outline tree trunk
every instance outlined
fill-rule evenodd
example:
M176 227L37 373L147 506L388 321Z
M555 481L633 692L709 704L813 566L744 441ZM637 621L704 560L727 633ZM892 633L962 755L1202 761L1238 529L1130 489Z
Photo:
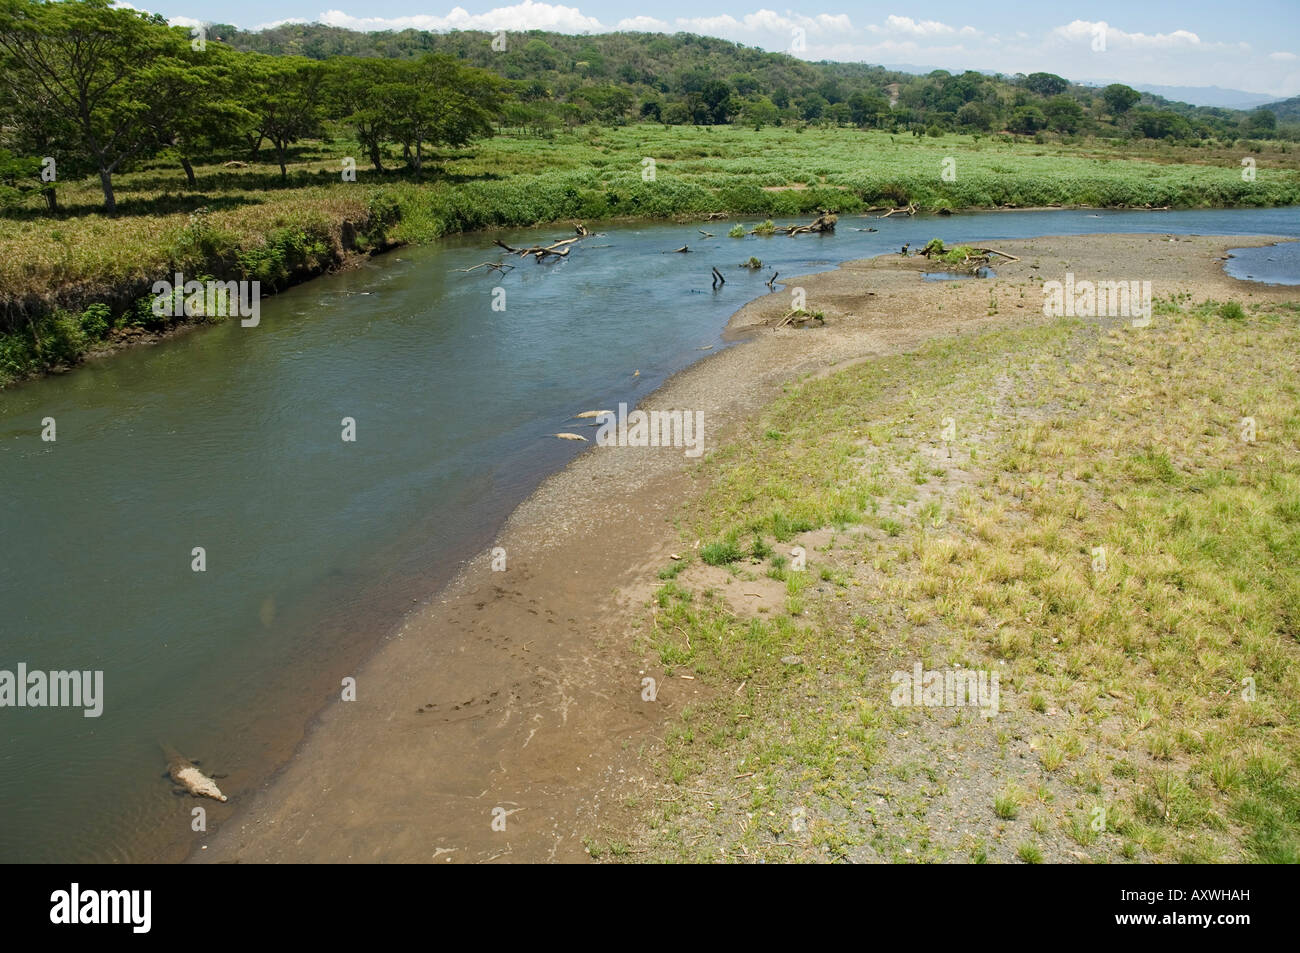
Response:
M258 157L264 136L260 133L253 142L250 148L250 161L256 161ZM250 141L252 138L250 135Z
M415 165L416 172L422 171L422 139L417 138L416 142Z
M58 211L58 205L56 188L51 185L42 190L47 203L47 208L49 212L53 213Z
M116 205L111 178L112 172L105 170L100 171L101 186L103 191L105 202L105 211L109 214L114 214Z
M382 165L382 161L381 154L378 142L371 142L370 147L370 156L374 169L378 172L382 173L385 171Z
M197 186L195 173L188 158L183 155L180 160L187 178L188 184L190 188L196 188Z
M282 181L287 181L286 149L286 145L277 142L276 147L278 160L281 173Z

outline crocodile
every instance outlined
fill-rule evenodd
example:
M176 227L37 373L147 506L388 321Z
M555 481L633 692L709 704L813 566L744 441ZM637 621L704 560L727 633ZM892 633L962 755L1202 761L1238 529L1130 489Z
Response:
M197 766L198 762L187 759L172 747L162 743L162 749L167 761L168 770L166 775L177 785L173 792L179 794L187 793L194 797L209 797L225 803L229 799L222 793L213 779L204 774ZM215 775L215 777L224 777L224 775Z

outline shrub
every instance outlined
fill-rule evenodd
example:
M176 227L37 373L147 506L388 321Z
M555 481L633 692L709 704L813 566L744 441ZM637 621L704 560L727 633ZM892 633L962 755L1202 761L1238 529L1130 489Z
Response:
M80 317L80 329L88 340L97 340L103 338L108 331L111 321L111 312L107 304L95 303L88 306Z

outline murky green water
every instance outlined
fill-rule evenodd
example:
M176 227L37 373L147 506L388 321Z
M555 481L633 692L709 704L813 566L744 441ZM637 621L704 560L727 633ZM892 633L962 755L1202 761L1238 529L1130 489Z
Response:
M228 321L0 394L0 668L103 670L103 716L86 719L78 709L0 708L0 861L138 860L181 857L194 844L189 811L197 802L171 795L158 742L167 742L220 774L231 804L206 803L212 822L225 817L286 758L310 720L414 602L427 600L468 555L486 546L517 501L584 447L548 435L577 427L570 414L635 401L715 345L730 313L760 293L773 267L787 277L941 236L947 241L1106 231L1298 234L1294 209L1196 213L1021 213L875 221L876 234L851 230L868 222L846 218L838 235L736 239L703 239L692 226L621 226L587 240L565 261L543 266L523 261L505 277L453 271L497 256L486 236L459 237L431 248L399 250L354 271L321 279L264 301L258 328ZM556 235L557 231L504 234L513 245ZM710 289L709 267L716 264L728 278L721 292ZM758 273L735 267L752 254L770 264ZM41 441L41 420L55 418L57 441ZM356 419L356 442L340 439L345 416ZM205 548L206 572L192 571L193 547ZM505 312L491 309L495 287L505 289ZM686 243L695 253L665 254Z

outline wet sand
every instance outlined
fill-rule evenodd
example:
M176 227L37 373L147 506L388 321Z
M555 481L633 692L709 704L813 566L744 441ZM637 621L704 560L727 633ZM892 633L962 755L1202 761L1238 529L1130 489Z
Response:
M494 572L486 551L430 604L410 614L357 673L357 700L333 702L320 716L290 762L213 834L200 835L191 858L204 862L534 862L587 860L583 836L622 821L622 797L649 784L641 751L657 742L666 723L706 689L686 678L663 679L657 660L637 655L631 624L658 583L656 573L685 543L674 519L697 491L698 465L678 448L594 447L547 481L510 517L496 545L506 549L506 572ZM1296 289L1235 281L1221 272L1226 250L1278 240L1270 237L1199 237L1152 234L1048 238L994 243L1019 262L994 261L997 279L923 282L918 272L941 270L927 260L893 255L850 263L816 276L782 276L777 291L738 310L727 332L739 342L675 376L639 407L704 411L706 450L715 448L790 382L917 346L930 338L1043 322L1043 280L1151 280L1154 296L1190 292L1194 300L1290 300ZM804 288L808 309L825 312L825 326L772 328L790 309L792 287ZM642 678L659 678L657 701L642 701Z

